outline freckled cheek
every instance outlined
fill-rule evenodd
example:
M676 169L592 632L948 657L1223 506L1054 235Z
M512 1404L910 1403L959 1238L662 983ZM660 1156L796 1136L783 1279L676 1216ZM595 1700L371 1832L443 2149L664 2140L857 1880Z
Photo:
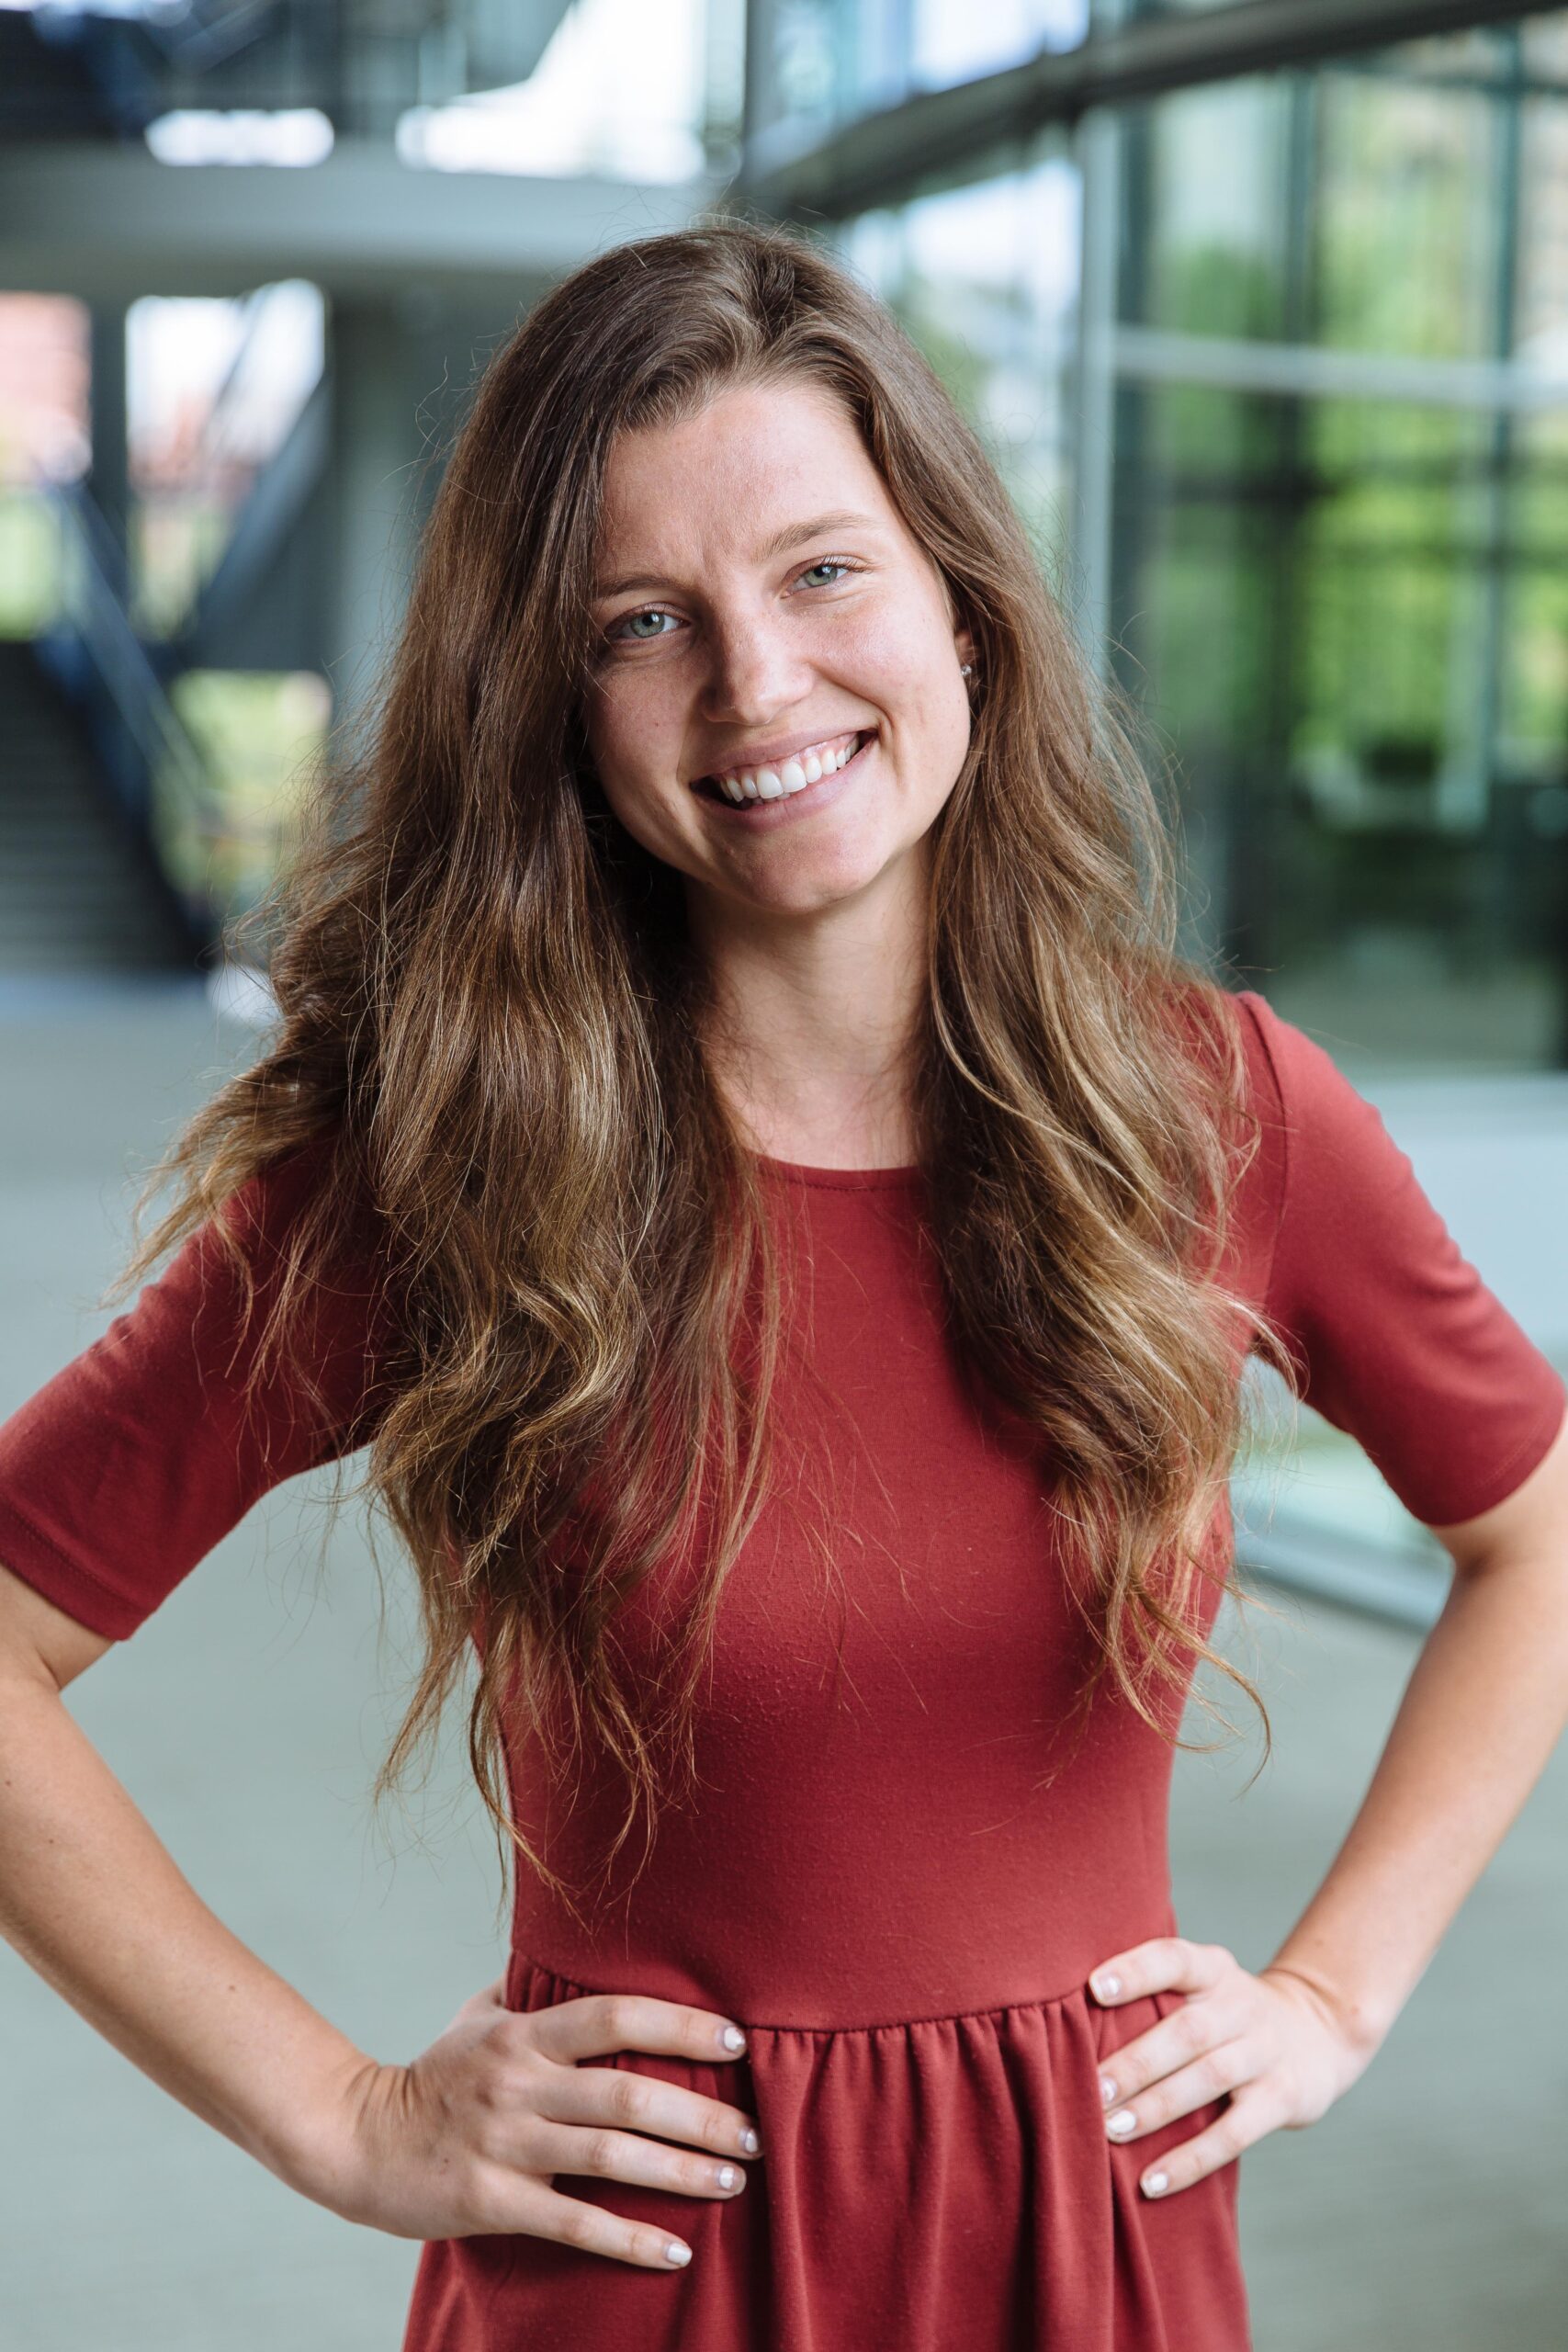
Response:
M682 726L660 707L657 697L623 695L604 703L590 718L588 731L590 752L609 797L634 800L648 808L671 797L672 778L679 775Z
M947 699L942 693L943 664L953 666L952 636L934 625L923 609L891 615L845 636L832 666L840 683L883 712L897 734L913 741L948 725Z

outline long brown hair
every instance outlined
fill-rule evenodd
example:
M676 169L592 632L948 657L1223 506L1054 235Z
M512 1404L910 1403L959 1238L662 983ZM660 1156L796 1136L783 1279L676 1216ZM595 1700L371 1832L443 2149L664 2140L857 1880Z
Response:
M784 232L721 220L620 245L580 268L535 308L485 370L434 498L404 625L363 739L324 773L305 831L240 941L260 934L281 1022L266 1049L193 1118L146 1187L177 1174L182 1196L136 1253L115 1295L276 1163L310 1148L314 1173L259 1347L266 1361L290 1347L292 1309L368 1214L396 1288L366 1481L413 1560L426 1649L410 1706L375 1786L378 1800L438 1718L482 1622L468 1736L471 1767L498 1834L567 1894L509 1816L502 1729L512 1705L602 1743L626 1776L626 1834L671 1765L689 1770L692 1696L725 1581L773 1479L768 1403L786 1317L787 1274L762 1174L733 1133L698 1043L713 1003L686 937L680 878L625 835L592 776L582 718L595 652L587 610L605 458L617 433L687 417L728 385L806 379L837 396L975 638L977 681L969 752L933 831L928 981L913 1099L953 1337L977 1383L1038 1431L1061 1557L1094 1638L1089 1693L1107 1671L1145 1721L1161 1725L1200 1657L1258 1693L1196 1630L1199 1585L1228 1575L1213 1533L1245 1422L1236 1374L1249 1344L1290 1371L1277 1337L1216 1279L1235 1181L1248 1153L1240 1043L1224 987L1179 955L1174 848L1125 709L1084 662L983 447L885 308L826 253ZM617 1667L615 1619L626 1596L700 1526L704 1570L663 1673L630 1689Z

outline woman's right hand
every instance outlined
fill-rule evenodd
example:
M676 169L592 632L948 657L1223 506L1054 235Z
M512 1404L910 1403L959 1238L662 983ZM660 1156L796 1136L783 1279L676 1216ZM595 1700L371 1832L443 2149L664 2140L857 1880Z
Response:
M346 2082L320 2156L297 2186L344 2218L419 2241L514 2232L665 2270L690 2257L667 2233L551 2188L555 2174L604 2177L699 2197L732 2197L745 2186L744 2157L760 2154L753 2120L738 2109L630 2069L580 2065L580 2061L627 2051L657 2052L713 2064L732 2063L739 2053L723 2037L741 2030L719 2015L649 1996L596 1993L523 2013L504 2006L504 1977L465 2003L451 2024L423 2054L406 2065L367 2063ZM662 2143L685 2142L700 2155Z

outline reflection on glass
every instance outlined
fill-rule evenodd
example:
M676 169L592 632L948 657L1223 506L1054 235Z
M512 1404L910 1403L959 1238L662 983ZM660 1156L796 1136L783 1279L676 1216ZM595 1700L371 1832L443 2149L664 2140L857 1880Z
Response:
M1464 357L1490 351L1495 222L1490 208L1474 200L1492 182L1500 109L1485 91L1400 83L1374 76L1330 72L1319 76L1316 148L1319 334L1325 344L1435 357Z
M1127 111L1129 143L1128 200L1136 216L1122 276L1121 314L1124 319L1176 331L1213 335L1279 337L1288 332L1286 308L1290 244L1296 220L1293 205L1292 85L1287 77L1241 80L1179 94L1156 107Z
M1038 53L1068 51L1082 43L1089 28L1089 0L910 0L899 6L867 6L864 0L773 0L756 13L755 37L764 47L759 77L764 119L822 130L900 102L919 91L953 86L1021 63Z
M1190 91L1125 112L1111 576L1116 667L1180 763L1190 849L1211 934L1243 969L1267 976L1282 1009L1325 1027L1382 1067L1526 1070L1568 1064L1568 107L1560 96L1515 95L1516 37L1454 43L1483 74L1437 72L1438 43L1410 44L1368 63ZM1280 356L1274 394L1248 377L1271 346Z
M1064 535L1069 425L1065 390L1076 328L1081 234L1079 175L1065 154L1047 153L1034 165L859 218L840 236L847 256L892 307L985 440L1049 568L1057 562Z
M1089 17L1088 0L994 0L978 9L972 0L914 0L909 35L908 71L912 84L942 88L1021 62L1043 50L1062 51L1076 47L1087 35Z
M1515 423L1506 524L1508 556L1501 639L1498 763L1509 789L1530 923L1568 948L1568 407Z
M1526 98L1519 110L1519 232L1517 245L1512 341L1519 359L1568 378L1568 96ZM1568 28L1557 27L1562 48L1561 69L1568 89Z
M1562 791L1568 726L1561 568L1508 564L1509 600L1522 626L1498 626L1498 552L1488 519L1493 421L1481 412L1374 401L1270 400L1185 384L1128 390L1118 506L1118 607L1128 614L1121 658L1156 727L1178 747L1185 772L1189 826L1217 930L1245 968L1282 974L1316 1017L1386 1060L1473 1069L1552 1066L1568 1047L1568 942L1562 882L1568 860Z

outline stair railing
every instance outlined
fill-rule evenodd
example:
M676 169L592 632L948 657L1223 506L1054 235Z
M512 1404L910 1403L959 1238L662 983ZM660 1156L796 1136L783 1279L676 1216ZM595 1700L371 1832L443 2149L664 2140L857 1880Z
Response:
M96 503L81 485L45 481L38 486L59 533L59 616L33 642L38 658L85 716L113 792L130 830L144 841L179 903L196 944L211 944L219 936L224 916L209 886L213 853L227 829L223 811L202 755L180 719L114 584L121 565L118 546Z

